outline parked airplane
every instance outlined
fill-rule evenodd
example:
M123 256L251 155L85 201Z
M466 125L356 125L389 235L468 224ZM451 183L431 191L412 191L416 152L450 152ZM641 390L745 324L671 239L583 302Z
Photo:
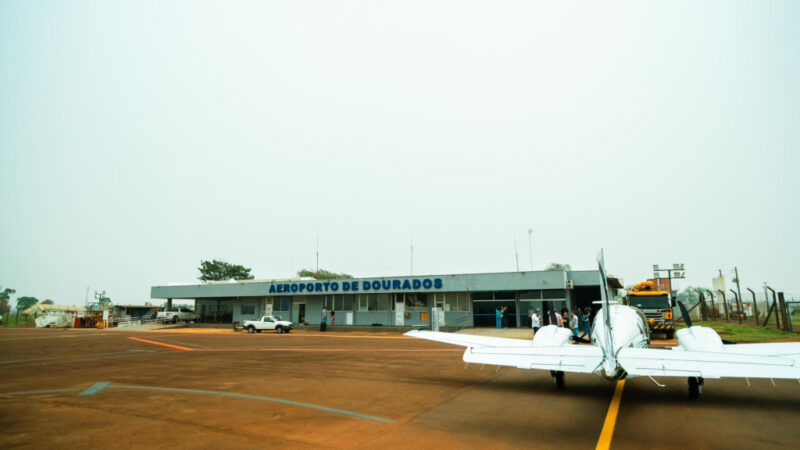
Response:
M598 261L601 283L602 309L598 312L591 334L591 345L570 345L571 330L553 325L542 327L531 341L418 330L409 331L404 335L467 347L462 357L465 362L516 367L524 369L550 370L558 389L565 389L565 372L594 373L610 381L641 376L655 377L688 377L689 397L696 398L701 394L705 378L735 377L740 378L800 379L800 343L779 343L726 345L713 329L701 326L692 326L690 319L681 305L688 328L676 331L678 347L660 349L648 348L648 327L641 313L635 308L610 302L607 297L607 280L601 251Z

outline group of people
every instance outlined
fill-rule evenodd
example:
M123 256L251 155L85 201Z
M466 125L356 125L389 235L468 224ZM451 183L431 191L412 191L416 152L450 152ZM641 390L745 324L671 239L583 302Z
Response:
M508 318L506 315L508 307L504 306L500 306L495 310L496 322L496 328L508 328Z
M553 314L555 317L555 323L546 309L544 318L540 316L539 311L531 309L529 315L531 322L531 326L535 334L541 326L549 324L570 329L576 338L587 339L591 339L591 329L590 310L583 311L579 310L569 312L565 306L560 310L555 310ZM496 328L508 328L508 307L504 306L498 306L495 311L496 323Z
M545 321L556 326L568 328L572 331L574 337L579 338L591 339L591 323L589 310L583 312L579 310L570 312L564 306L561 311L556 310L553 314L555 317L555 323L553 323L548 311L545 311ZM532 310L529 313L531 321L531 326L535 334L542 325L542 320L538 311Z
M328 317L329 313L327 309L327 307L323 306L322 312L321 323L327 325ZM335 325L335 316L336 312L332 309L330 312L330 318L331 322L330 325L333 326Z

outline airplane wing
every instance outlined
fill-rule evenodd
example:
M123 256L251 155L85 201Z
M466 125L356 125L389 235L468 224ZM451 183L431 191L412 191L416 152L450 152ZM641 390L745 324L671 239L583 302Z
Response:
M529 347L533 344L531 340L526 340L473 335L419 330L414 330L404 333L407 336L446 343L466 347Z
M569 372L591 373L595 371L601 363L603 358L601 348L594 346L566 345L546 346L536 346L531 340L523 340L449 333L415 330L405 333L408 336L425 339L467 347L463 357L464 362L473 363L508 366L527 369L551 370Z
M775 378L800 379L800 344L749 344L745 345L726 346L721 352L656 349L630 348L620 349L616 359L630 376L670 376L716 378L726 377L745 378Z

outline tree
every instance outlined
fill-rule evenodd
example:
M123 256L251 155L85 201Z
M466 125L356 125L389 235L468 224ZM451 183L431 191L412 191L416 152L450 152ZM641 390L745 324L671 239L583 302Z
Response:
M322 269L320 269L318 273L307 269L304 269L297 272L298 277L312 277L316 279L322 280L339 279L348 279L353 278L353 276L345 273L336 273L332 272Z
M568 264L564 264L552 262L545 269L545 271L570 271L572 270L570 265Z
M43 301L42 300L41 304L53 305L54 303L54 301L50 299L47 299Z
M98 301L98 305L103 309L111 304L111 299L108 297L102 296Z
M10 296L16 292L14 289L7 288L0 291L0 315L4 315L10 313Z
M33 306L40 301L34 297L24 296L22 297L18 297L16 301L16 314L17 322L20 311L24 311L24 310Z
M250 273L251 269L240 265L229 264L223 261L213 260L211 261L201 261L201 265L198 269L201 275L198 279L202 281L222 281L231 279L240 280L249 280L255 278Z

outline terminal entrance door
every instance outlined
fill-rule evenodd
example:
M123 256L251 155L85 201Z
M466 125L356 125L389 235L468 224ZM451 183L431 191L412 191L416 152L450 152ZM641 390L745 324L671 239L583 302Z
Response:
M291 321L295 324L301 324L305 323L305 307L306 307L305 303L292 303L292 314Z
M503 306L507 307L504 313L504 317L506 321L505 326L511 328L517 328L516 317L516 303L513 299L509 301L473 301L474 311L473 322L475 327L496 327L496 310Z

